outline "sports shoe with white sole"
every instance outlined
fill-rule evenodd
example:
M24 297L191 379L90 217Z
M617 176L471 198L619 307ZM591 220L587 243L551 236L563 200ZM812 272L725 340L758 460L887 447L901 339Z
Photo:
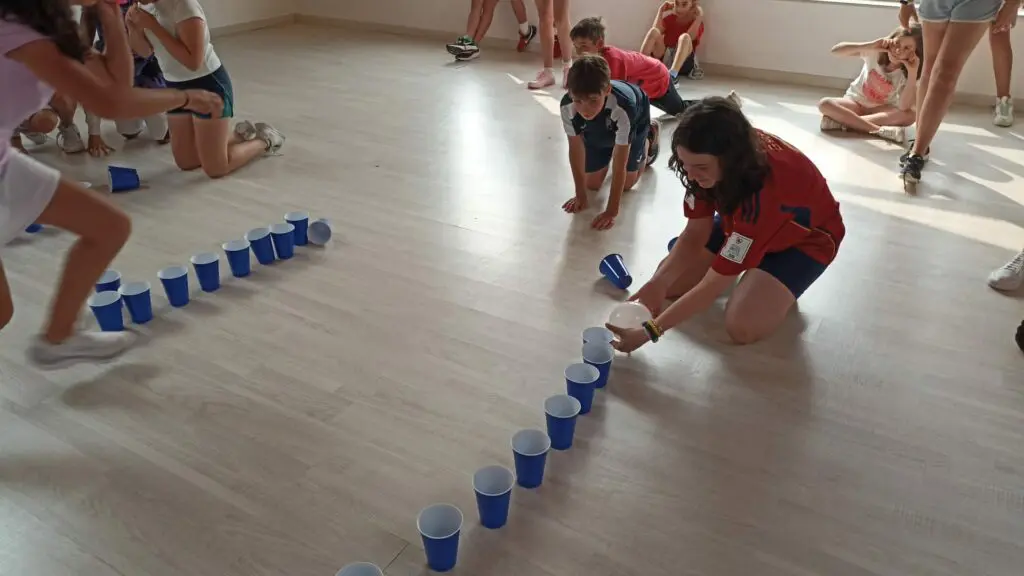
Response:
M70 124L58 128L58 133L56 139L58 147L66 154L75 154L83 152L87 149L86 145L76 124Z
M1011 127L1014 122L1014 108L1012 99L1008 97L1002 97L997 99L993 120L994 125L1001 127Z
M236 124L234 129L234 133L241 141L246 142L256 139L257 135L257 131L253 123L247 120L241 121Z
M42 133L28 132L21 132L22 137L23 136L35 145L38 146L45 144L48 140L48 136Z
M892 126L884 126L872 134L885 140L902 145L906 144L906 132L904 127Z
M820 131L843 131L847 129L844 125L828 116L822 116L820 124Z
M254 127L257 133L257 137L267 143L267 152L273 154L277 154L284 144L286 139L282 133L267 123L255 123Z
M1016 256L1001 267L990 274L988 278L988 283L991 288L1002 291L1013 291L1019 289L1024 283L1024 251L1020 251Z
M128 350L137 340L136 333L126 332L84 332L76 334L58 344L50 343L39 337L30 347L27 353L29 361L37 367L44 370L65 368L78 363L100 363L114 360Z

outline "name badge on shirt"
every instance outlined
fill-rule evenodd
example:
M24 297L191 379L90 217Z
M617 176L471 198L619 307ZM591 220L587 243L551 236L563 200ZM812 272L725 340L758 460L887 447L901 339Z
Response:
M729 237L719 254L726 259L738 264L742 264L753 242L751 238L733 232Z
M685 197L685 202L688 207L691 211L695 209L695 197L693 193L687 193Z

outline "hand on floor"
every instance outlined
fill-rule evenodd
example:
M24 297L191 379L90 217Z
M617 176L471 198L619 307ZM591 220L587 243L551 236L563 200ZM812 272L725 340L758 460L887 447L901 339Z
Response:
M106 156L114 152L114 149L107 144L100 135L90 135L88 138L87 148L90 155L97 158Z
M592 228L599 230L608 230L614 226L617 213L609 210L606 210L594 218L592 222Z
M588 202L586 196L581 196L577 195L564 203L562 207L565 212L570 213L577 213L587 208Z

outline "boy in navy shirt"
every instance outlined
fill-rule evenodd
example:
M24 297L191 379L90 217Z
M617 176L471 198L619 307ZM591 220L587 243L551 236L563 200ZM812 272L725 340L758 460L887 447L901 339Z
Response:
M622 193L635 185L646 167L652 164L657 156L659 125L650 119L649 99L639 87L622 81L611 80L609 65L598 55L583 55L574 62L567 76L567 93L561 100L561 115L569 143L569 159L575 186L575 196L562 206L567 213L576 213L588 207L587 191L600 189L611 165L612 177L608 203L605 210L593 220L592 227L601 230L611 229L618 214Z

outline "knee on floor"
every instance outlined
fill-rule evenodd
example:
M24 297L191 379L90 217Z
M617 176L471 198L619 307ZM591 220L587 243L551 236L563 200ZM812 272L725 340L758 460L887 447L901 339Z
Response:
M741 345L753 344L762 338L754 327L741 319L729 318L727 315L725 326L727 334L734 344Z
M185 171L193 171L202 167L201 163L197 161L196 162L186 161L175 157L175 163L180 170Z
M202 168L203 172L211 179L219 179L227 176L230 172L227 166L215 165L203 165Z

